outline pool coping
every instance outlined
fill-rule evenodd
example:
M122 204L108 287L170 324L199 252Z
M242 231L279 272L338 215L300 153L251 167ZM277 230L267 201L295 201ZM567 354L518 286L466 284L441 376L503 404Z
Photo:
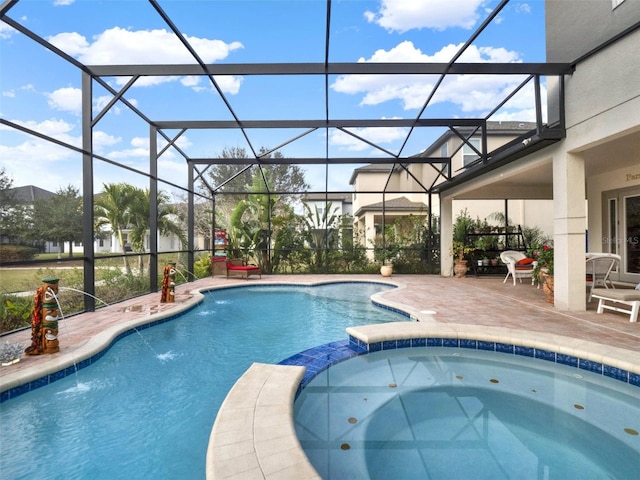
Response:
M640 367L624 358L630 353L625 349L604 346L591 342L581 341L558 335L535 334L538 338L532 339L531 332L512 328L422 323L418 321L405 321L346 328L348 340L334 342L304 351L285 359L277 365L254 364L238 381L221 406L209 441L206 466L207 480L259 478L273 480L313 480L321 478L307 458L293 426L295 398L314 377L331 366L353 357L378 351L405 348L451 347L492 351L524 356L587 370L640 387ZM264 431L257 425L266 425L276 429L278 433L269 432L268 448L264 448ZM265 389L269 392L268 399L278 409L260 408Z

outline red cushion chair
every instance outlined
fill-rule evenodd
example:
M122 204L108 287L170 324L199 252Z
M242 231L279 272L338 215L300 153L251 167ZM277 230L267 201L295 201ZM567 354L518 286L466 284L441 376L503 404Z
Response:
M231 275L239 275L248 280L249 275L259 275L261 279L261 271L260 267L253 265L245 265L242 259L228 259L227 262L227 279Z
M519 279L520 283L522 283L522 278L531 278L532 286L534 283L534 274L533 276L534 269L537 265L537 262L532 259L527 258L524 253L517 251L505 251L500 254L501 261L508 267L508 272L503 282L504 284L511 275L512 277L514 287L516 284L516 279Z

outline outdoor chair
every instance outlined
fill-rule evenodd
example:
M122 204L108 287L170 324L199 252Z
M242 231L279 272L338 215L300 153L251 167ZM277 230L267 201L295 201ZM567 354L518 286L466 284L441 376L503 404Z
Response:
M231 275L239 275L247 280L250 275L259 275L261 279L261 268L255 265L246 265L242 259L234 258L236 259L227 259L227 279Z
M618 255L609 253L587 253L586 260L586 278L587 286L590 287L588 302L592 300L594 288L601 287L608 289L616 289L610 278L612 271L616 270L620 264L622 258Z
M601 314L605 309L623 313L629 315L630 322L637 322L640 309L640 290L622 289L615 290L603 288L594 288L590 295L599 300L597 309L597 313Z
M508 250L501 253L500 257L503 263L507 266L508 272L503 281L505 284L510 275L512 277L514 287L516 284L516 279L519 279L521 284L523 278L531 278L531 284L533 285L535 281L534 276L534 270L538 263L532 259L527 257L524 253L518 251Z

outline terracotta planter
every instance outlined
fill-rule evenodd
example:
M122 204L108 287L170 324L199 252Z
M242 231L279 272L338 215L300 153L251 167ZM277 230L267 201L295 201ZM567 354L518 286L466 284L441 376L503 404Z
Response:
M456 260L454 266L454 274L456 278L460 278L465 277L468 269L467 262L467 260Z
M393 268L392 265L384 265L380 267L380 272L383 277L391 277Z
M543 291L545 295L545 301L551 304L554 304L554 277L551 275L545 274L543 278L541 278L542 282Z

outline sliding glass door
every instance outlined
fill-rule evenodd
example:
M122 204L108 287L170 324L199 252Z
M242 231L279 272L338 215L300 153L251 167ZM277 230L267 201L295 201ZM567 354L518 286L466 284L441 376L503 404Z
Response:
M619 270L619 281L640 284L640 186L615 191L605 192L604 197L605 206L604 230L604 250L622 256L621 266Z
M640 283L640 193L626 196L623 196L623 224L625 239L623 257L623 274L630 276L635 276L635 280L630 280Z

